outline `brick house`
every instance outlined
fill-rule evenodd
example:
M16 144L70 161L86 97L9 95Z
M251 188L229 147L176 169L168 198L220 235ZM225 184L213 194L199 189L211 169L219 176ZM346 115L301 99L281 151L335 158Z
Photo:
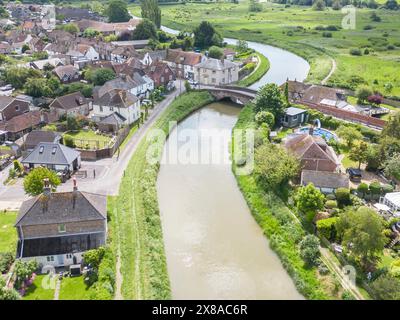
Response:
M0 121L6 121L11 119L15 117L16 116L29 112L30 108L30 106L29 102L24 100L12 97L4 96L0 96Z
M329 146L327 144L323 138L311 135L307 133L308 134L298 134L288 138L284 145L287 150L300 160L301 165L301 169L306 170L337 172L340 165L340 163L333 149Z
M157 61L152 64L145 69L145 73L153 80L156 87L162 86L167 87L171 81L173 81L176 79L174 73L167 63L166 65L166 63L159 61Z
M62 192L52 193L47 180L43 193L22 203L15 225L18 235L17 258L25 260L35 259L42 267L50 265L56 267L63 267L82 262L82 256L85 251L98 248L106 243L107 229L107 208L106 196L78 191L75 180L73 192Z
M179 49L166 49L166 56L164 60L171 68L175 74L177 78L189 79L193 80L195 76L195 65L199 64L205 60L205 58L202 54L193 52L186 52Z

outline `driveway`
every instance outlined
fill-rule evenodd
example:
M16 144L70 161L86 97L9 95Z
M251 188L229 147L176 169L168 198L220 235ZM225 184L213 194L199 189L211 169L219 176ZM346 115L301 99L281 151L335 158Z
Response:
M106 195L118 195L119 185L124 172L130 160L138 145L149 129L160 116L161 114L177 96L184 92L184 84L182 80L176 80L176 90L155 106L153 110L150 110L148 119L135 133L127 143L125 147L117 158L118 151L112 158L101 159L97 161L82 161L81 170L87 170L87 177L77 176L77 182L79 190L94 193ZM18 209L23 201L29 198L24 192L22 179L18 179L16 184L9 186L4 186L3 182L7 179L9 167L0 172L0 210L9 209ZM56 191L71 191L73 188L72 178L65 183L61 184Z

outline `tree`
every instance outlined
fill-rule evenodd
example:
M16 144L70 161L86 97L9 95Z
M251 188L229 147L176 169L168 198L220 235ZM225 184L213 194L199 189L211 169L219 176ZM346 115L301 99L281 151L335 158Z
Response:
M49 87L46 79L44 78L29 78L26 83L24 87L24 93L33 97L48 97L52 96L53 92L52 91Z
M202 21L199 26L197 26L194 30L194 44L196 47L203 48L207 48L213 45L220 46L222 45L222 38L215 29L211 23L206 21Z
M26 280L32 275L32 273L36 271L38 267L38 264L36 260L31 260L27 261L17 260L15 263L14 267L14 271L16 276L15 285L16 288L20 288L21 284Z
M389 177L393 177L397 179L400 179L400 153L397 153L388 159L386 161L384 164L384 169L385 175Z
M256 149L255 154L255 172L262 184L266 187L278 187L283 185L298 174L300 166L296 158L286 152L282 147L266 142Z
M361 195L362 193L362 197L365 197L365 195L368 191L369 189L368 184L364 183L360 183L357 188L357 190Z
M246 52L248 49L248 45L247 41L243 40L238 40L236 46L236 50L240 53Z
M320 256L320 250L319 248L320 244L319 239L315 236L310 234L310 235L305 236L303 240L299 243L300 253L301 258L305 261L306 264L312 266L312 265L316 265Z
M342 243L346 246L350 248L351 252L356 258L360 259L361 263L364 265L368 262L373 262L376 258L383 250L387 240L383 232L385 228L382 218L373 210L366 207L361 207L357 210L349 210L340 214L336 226L338 234L342 239Z
M294 198L296 205L297 209L302 213L307 214L308 218L312 221L314 217L316 212L324 207L324 196L321 191L314 187L313 183L309 183L307 186L301 187L297 190Z
M136 27L132 34L133 41L134 40L138 40L153 39L158 40L158 36L157 32L156 27L153 22L147 19L143 19Z
M3 74L3 78L5 82L10 84L16 89L21 89L25 84L28 78L42 78L42 74L39 70L31 69L33 68L15 67L8 67L10 68L6 68Z
M250 0L249 7L249 12L261 12L263 7L262 7L261 3L260 3L256 0Z
M65 25L62 28L63 30L72 34L75 34L79 32L79 29L77 25L73 23L69 23Z
M268 124L266 125L270 128L273 128L275 123L275 119L274 115L270 112L266 111L261 111L257 113L255 117L255 121L260 125L263 123Z
M379 106L383 101L383 97L379 94L374 94L370 96L366 100L374 106Z
M141 7L141 12L142 18L147 19L153 22L158 29L161 27L161 11L158 5L158 0L142 0L140 1Z
M357 161L358 163L358 168L360 169L362 163L364 163L367 161L368 151L368 145L366 142L362 141L357 141L353 143L353 145L349 154L349 158L353 161Z
M398 278L394 277L389 274L383 274L374 281L370 286L373 291L374 295L374 299L379 300L400 300L400 282Z
M21 52L24 53L29 50L30 50L30 48L28 44L24 44L22 47Z
M97 69L92 73L90 75L90 81L96 86L100 86L105 84L106 82L111 80L115 78L115 72L112 70L107 68L103 68L101 69Z
M211 46L209 49L208 57L213 58L220 59L222 58L224 54L222 49L219 47L215 46Z
M83 258L85 262L85 264L90 264L93 268L98 269L99 265L103 258L106 251L107 250L103 247L99 247L99 248L86 251L83 255Z
M350 148L353 146L354 141L358 140L362 140L363 137L361 133L356 128L348 126L342 125L337 129L338 136L345 140L347 147Z
M71 131L75 131L79 130L81 126L80 126L76 116L75 116L72 114L71 114L67 116L66 122L67 130Z
M255 101L255 111L257 112L264 111L268 111L272 113L276 119L280 119L284 112L285 107L285 103L280 90L276 84L271 83L264 86L259 90L256 96Z
M313 9L317 11L324 11L326 7L325 1L323 0L316 0L313 5Z
M399 6L396 0L388 0L385 4L385 8L391 10L398 10L399 8Z
M111 0L108 4L106 11L110 23L117 22L125 22L129 21L131 17L128 11L126 2L122 0Z
M399 131L400 125L400 112L398 111L393 114L391 114L388 121L383 129L382 134L383 137L387 136L392 137L398 139L400 139L400 129Z
M289 106L289 92L288 81L286 81L285 84L284 92L284 96L286 104L287 105Z
M369 96L373 95L373 93L371 89L367 86L363 85L363 86L358 87L355 93L355 94L358 99L358 103L363 104L366 102Z
M339 207L341 208L345 206L350 204L350 192L348 188L337 188L335 192L336 197Z
M85 29L83 33L83 37L88 38L94 38L99 35L99 31L95 29L91 28L86 28L88 29Z
M341 8L341 4L339 0L334 0L332 4L332 9L335 10L340 10Z
M23 182L25 193L32 196L35 196L43 193L44 185L44 179L49 179L49 183L53 190L57 189L56 188L61 182L56 173L48 168L42 167L37 167L30 171L30 173L25 177Z

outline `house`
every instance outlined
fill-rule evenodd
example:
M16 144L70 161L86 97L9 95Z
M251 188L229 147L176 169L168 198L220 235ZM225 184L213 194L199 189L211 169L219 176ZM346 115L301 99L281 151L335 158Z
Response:
M148 66L145 70L146 75L152 79L156 87L163 86L167 89L170 84L170 83L176 79L174 73L170 67L169 66L169 65L161 61L157 61L152 64Z
M311 183L324 194L331 194L335 192L339 188L349 188L349 179L346 175L341 173L324 171L306 170L302 170L301 175L301 185L305 186Z
M98 52L91 45L83 44L80 44L82 43L76 45L73 49L70 50L65 54L71 57L71 61L87 60L90 61L98 61L100 57Z
M236 51L234 49L230 48L224 48L223 51L224 58L230 61L233 61L236 54Z
M154 63L156 62L165 60L167 55L167 50L158 50L156 51L149 51L145 53L141 61L145 66L149 66Z
M52 170L59 172L71 172L75 171L79 169L81 165L81 158L80 153L74 149L65 146L59 143L41 142L21 161L22 164L30 169L38 167L46 167Z
M78 27L81 32L89 28L95 29L104 35L112 35L110 34L120 35L120 34L133 31L136 27L141 21L141 19L132 18L128 22L110 23L86 19L83 19L77 22Z
M205 60L205 58L202 54L193 52L186 52L179 49L166 49L166 56L164 60L171 68L175 74L177 78L182 78L186 79L193 80L195 76L195 65L199 64Z
M20 115L24 113L29 112L30 108L30 104L28 101L17 98L6 96L0 96L0 121L6 121L11 119L16 116Z
M210 58L194 66L195 72L195 80L201 84L208 85L224 85L232 83L238 81L239 77L239 66L229 60L225 59L218 59Z
M379 203L383 204L389 207L391 209L390 210L395 217L399 217L400 215L400 192L388 192L390 193L386 193L384 197L380 197Z
M143 71L139 72L134 72L130 75L127 75L121 72L120 76L112 80L108 81L104 84L100 90L104 93L109 91L112 89L119 89L128 91L132 94L140 98L148 97L149 93L154 89L154 83L152 79L145 75Z
M31 131L36 127L49 123L57 121L59 117L56 113L52 112L43 112L39 110L33 110L14 117L12 119L5 121L0 121L0 131L7 131L7 139L10 141L14 141L20 138L27 133Z
M58 78L62 83L68 83L78 81L80 80L80 74L78 69L71 65L68 65L64 66L59 66L54 69L53 72Z
M60 117L65 114L72 115L81 115L86 116L88 115L92 105L91 101L83 96L81 92L73 92L75 93L68 94L57 98L53 100L53 102L49 105L50 110L54 110Z
M308 114L307 110L294 107L291 107L287 108L284 115L282 119L282 126L291 128L299 126L307 122Z
M94 92L93 111L92 119L97 122L101 122L105 118L116 112L119 114L115 116L120 120L124 119L124 124L130 125L140 118L140 100L128 90L121 88L109 88L104 86L100 88L96 88Z
M23 260L35 259L41 266L66 267L73 264L81 264L84 251L98 248L106 244L107 230L107 205L106 196L79 191L75 184L72 192L62 192L52 193L49 185L46 180L43 193L22 203L15 225L18 235L17 258Z
M337 172L340 165L340 163L333 149L329 146L327 144L323 138L305 133L307 134L296 134L287 138L284 145L287 150L300 160L302 170L326 171L331 172Z
M23 143L22 147L25 151L30 152L40 143L44 142L55 143L59 143L61 139L61 135L56 132L52 131L36 130L34 130L29 133L28 133L24 139L24 143Z
M129 59L129 58L133 57L137 54L136 51L133 46L119 46L111 52L111 61L118 63L123 63Z
M100 131L105 132L110 132L114 133L116 132L124 126L127 121L127 119L125 118L117 112L114 112L103 118L98 122L97 121L98 128Z
M58 58L48 58L50 59L46 59L34 61L30 62L30 66L35 69L42 70L46 67L44 66L50 66L54 68L65 65L64 61Z
M111 44L117 47L124 46L129 46L134 48L135 49L142 49L146 47L148 45L149 41L148 39L143 39L145 40L136 40L118 41L112 41Z

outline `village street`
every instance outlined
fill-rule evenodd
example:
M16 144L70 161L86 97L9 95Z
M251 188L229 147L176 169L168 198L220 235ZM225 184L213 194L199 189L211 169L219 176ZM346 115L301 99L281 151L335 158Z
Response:
M81 171L87 171L87 177L77 176L78 190L107 195L116 195L118 192L119 184L130 159L135 151L140 141L144 137L148 130L159 117L164 109L179 95L185 91L183 81L177 79L175 83L176 90L167 96L164 100L157 104L153 110L149 110L149 117L145 123L138 129L128 142L125 147L118 156L118 152L111 158L102 159L97 161L82 161ZM19 179L15 184L5 186L3 182L7 179L10 166L4 169L0 174L0 210L16 210L20 208L21 203L29 198L25 193L23 187L23 179ZM56 191L71 191L73 187L73 182L70 178L66 183L61 184Z

